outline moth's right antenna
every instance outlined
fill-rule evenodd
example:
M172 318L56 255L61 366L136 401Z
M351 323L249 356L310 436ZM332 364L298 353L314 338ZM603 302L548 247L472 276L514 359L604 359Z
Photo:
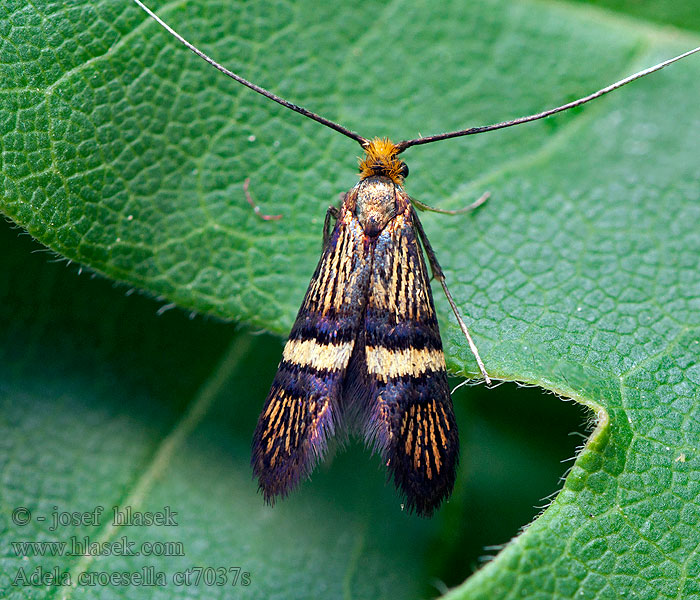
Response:
M267 98L274 101L283 106L305 116L326 126L358 142L363 148L369 143L367 139L354 132L307 109L292 103L245 79L221 65L188 41L161 19L140 0L132 0L171 35L198 56L229 77Z
M532 121L538 120L563 111L579 106L602 96L627 84L661 69L671 64L700 51L700 46L677 56L642 70L586 96L560 106L535 114L491 125L481 126L403 141L395 145L400 153L412 146L421 145L452 138L477 134L513 126Z

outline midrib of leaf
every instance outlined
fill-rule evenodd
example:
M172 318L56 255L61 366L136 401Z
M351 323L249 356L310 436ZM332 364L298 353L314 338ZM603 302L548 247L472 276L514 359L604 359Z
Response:
M235 372L242 359L247 355L251 346L251 336L238 335L232 342L207 380L202 386L173 428L158 446L142 475L135 480L131 489L119 504L132 507L135 511L142 506L153 485L169 466L175 453L185 442L189 436L204 419L218 395ZM92 554L81 558L70 571L71 582L77 582L80 575L88 570L95 558ZM95 539L99 545L114 539L118 534L120 527L109 522ZM72 596L75 585L63 588L57 586L53 589L61 594L61 600L66 600Z

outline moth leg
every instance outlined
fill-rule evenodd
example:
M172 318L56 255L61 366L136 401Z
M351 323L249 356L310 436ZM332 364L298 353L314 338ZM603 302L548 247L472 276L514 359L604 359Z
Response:
M444 274L437 260L435 253L430 244L419 219L414 209L412 208L415 226L428 257L433 277L439 280L452 310L455 315L461 330L467 339L470 349L475 358L480 371L486 382L490 386L492 382L486 371L484 364L480 356L477 348L447 286Z
M323 248L325 248L330 237L331 229L331 217L337 221L340 214L338 207L330 205L327 211L324 222L323 231Z
M263 214L260 208L253 200L249 192L250 178L246 178L243 185L243 188L245 195L247 201L253 209L254 213L262 220L268 221L273 220L278 220L282 218L282 215L275 215Z
M474 202L467 206L460 209L450 210L441 209L432 207L414 198L411 198L412 203L421 210L451 215L462 214L474 210L486 202L490 196L490 192L486 192Z

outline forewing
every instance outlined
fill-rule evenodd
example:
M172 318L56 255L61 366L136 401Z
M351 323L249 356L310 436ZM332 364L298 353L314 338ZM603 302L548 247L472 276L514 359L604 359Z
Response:
M424 515L430 515L452 491L459 451L458 433L449 390L443 350L426 265L417 238L408 197L404 195L405 207L377 238L370 278L363 339L365 346L364 359L369 390L359 411L364 427L365 436L381 454L397 487L405 496L408 509Z
M342 423L340 396L347 367L354 348L366 299L369 276L369 264L363 248L363 230L345 205L325 247L284 350L283 356L257 425L253 441L252 466L266 500L271 503L277 495L286 495L309 474L326 449L328 440Z

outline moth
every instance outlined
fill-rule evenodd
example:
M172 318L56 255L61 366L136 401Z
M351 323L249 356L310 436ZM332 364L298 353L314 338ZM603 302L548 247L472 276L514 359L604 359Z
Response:
M482 204L487 194L461 211L439 211L410 198L403 187L409 169L400 156L409 147L495 130L541 119L586 103L697 52L699 47L629 76L591 94L555 108L513 120L394 143L385 139L370 139L280 97L248 81L219 64L174 31L139 0L133 1L185 46L226 75L262 95L358 142L363 149L359 182L344 195L340 208L329 207L323 227L323 251L283 352L283 356L257 424L252 443L252 467L265 500L270 504L294 490L322 458L332 438L358 432L380 455L392 480L405 500L406 509L428 517L449 497L454 485L459 455L459 438L447 378L447 371L430 284L432 278L439 281L487 385L492 382L446 283L445 277L418 217L415 207L453 214L470 210Z
M398 489L405 495L407 508L428 515L449 495L453 487L459 451L458 433L448 384L445 360L423 250L427 253L432 275L442 283L470 344L474 345L445 284L444 276L414 208L402 185L408 171L392 141L377 138L366 144L360 181L345 195L340 209L329 208L324 229L323 252L283 352L283 356L253 437L253 467L266 501L287 493L309 474L333 435L352 426L380 453ZM473 351L486 381L491 382L475 345ZM329 233L330 218L336 218L334 229Z

